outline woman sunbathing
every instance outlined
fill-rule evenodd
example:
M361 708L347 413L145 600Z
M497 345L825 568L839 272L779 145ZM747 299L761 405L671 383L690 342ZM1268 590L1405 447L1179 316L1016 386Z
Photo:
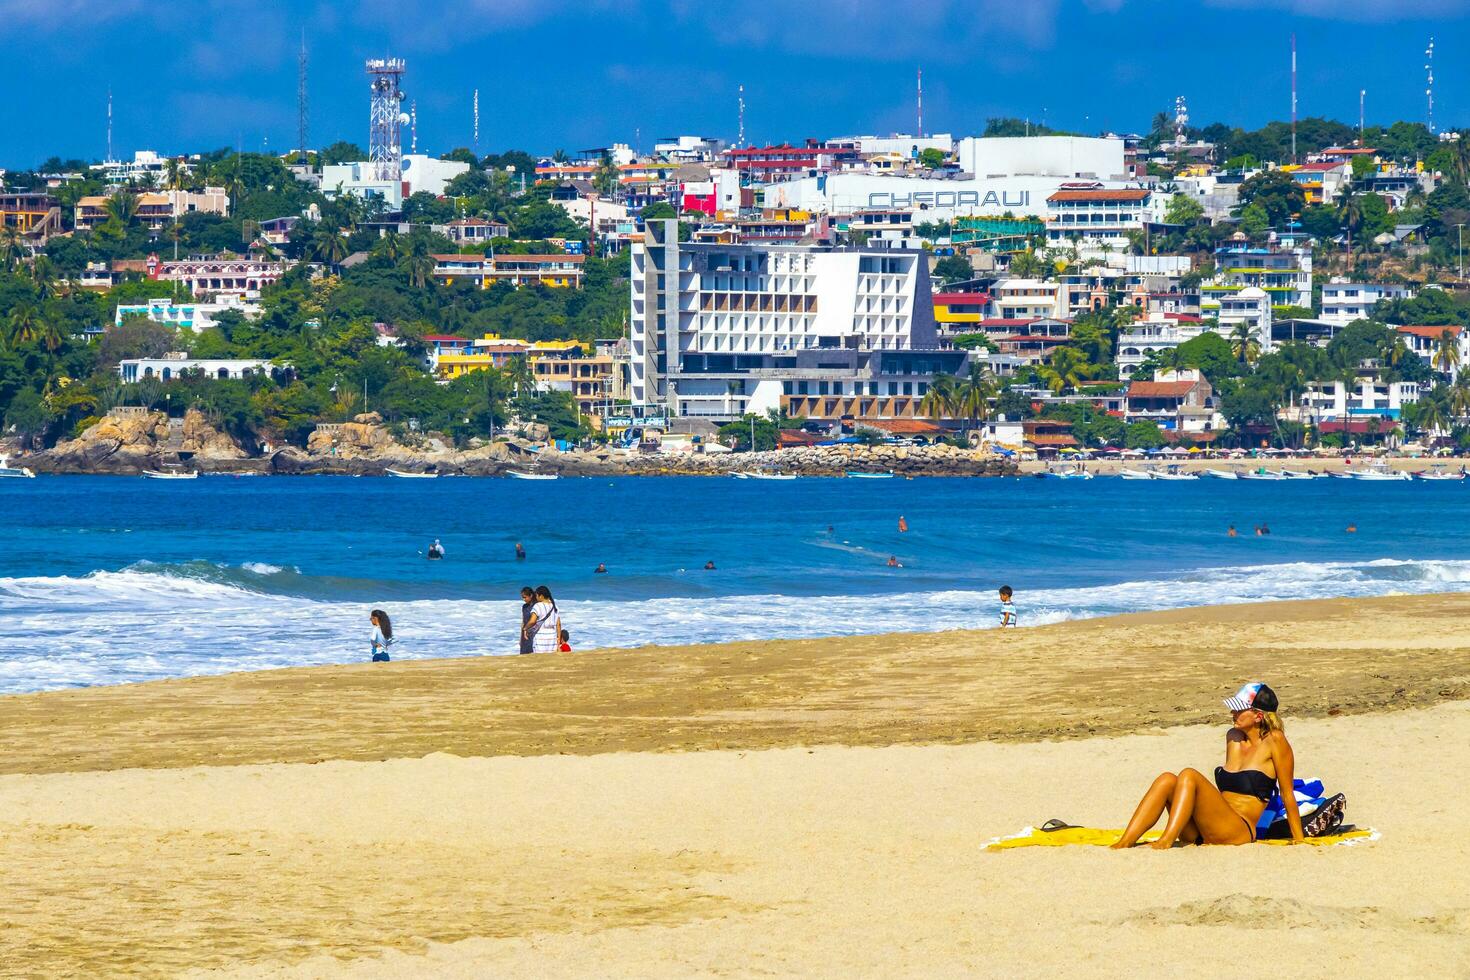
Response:
M1215 785L1194 768L1160 775L1145 794L1114 849L1132 847L1166 810L1169 815L1162 834L1151 846L1156 849L1169 849L1177 840L1189 844L1244 844L1254 842L1257 822L1279 786L1293 844L1305 839L1293 785L1294 756L1277 713L1278 698L1268 686L1258 682L1245 685L1235 696L1224 701L1232 713L1233 725L1226 733L1226 765L1215 768Z

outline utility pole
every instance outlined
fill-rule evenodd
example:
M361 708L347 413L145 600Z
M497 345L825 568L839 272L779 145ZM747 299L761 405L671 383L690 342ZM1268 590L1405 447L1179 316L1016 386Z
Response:
M1365 147L1365 114L1364 112L1366 89L1360 89L1360 113L1359 136L1359 148Z
M107 93L107 125L106 129L107 147L107 151L106 160L110 162L114 159L113 154L113 106L112 93L109 85Z
M473 144L477 158L479 155L479 108L478 89L473 90Z
M745 106L743 95L743 83L738 86L738 131L736 143L737 148L743 147L745 142L744 116Z
M1432 35L1425 51L1426 88L1428 118L1427 119L1428 128L1431 133L1436 132L1433 113L1434 108L1433 89L1434 82L1433 59L1435 42Z

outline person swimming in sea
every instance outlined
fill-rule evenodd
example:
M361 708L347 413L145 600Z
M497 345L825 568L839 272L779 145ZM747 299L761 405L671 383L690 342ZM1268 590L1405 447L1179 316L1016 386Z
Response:
M515 547L515 555L518 560L524 560L526 557L526 552L521 542L516 542Z
M427 558L430 560L438 560L444 557L445 551L439 539L435 538L427 550Z
M908 525L904 516L900 516L898 520L898 528L899 532L908 532Z
M716 564L711 560L705 563L702 570L716 570Z
M1232 523L1228 528L1227 532L1227 536L1232 538L1237 537L1237 531L1235 526Z
M890 556L887 562L887 567L898 568L902 568L903 566L898 560L896 556Z
M1252 682L1224 701L1232 716L1232 725L1225 733L1225 764L1216 768L1214 783L1192 767L1158 776L1143 797L1114 849L1130 848L1167 813L1167 819L1160 837L1149 846L1155 849L1169 849L1177 840L1186 844L1247 844L1256 841L1257 822L1279 788L1292 841L1297 844L1306 839L1294 789L1294 755L1277 712L1279 705L1275 692L1264 683Z
M594 574L607 574L608 571L604 563L600 562L594 570Z
M370 615L370 621L374 628L370 645L372 662L386 662L390 660L388 649L394 642L393 629L388 613L380 609L373 609Z

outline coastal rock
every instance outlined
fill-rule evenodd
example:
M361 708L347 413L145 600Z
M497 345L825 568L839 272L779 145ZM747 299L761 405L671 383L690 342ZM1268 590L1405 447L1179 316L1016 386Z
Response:
M200 459L213 460L233 460L246 458L248 454L228 435L218 430L209 423L202 412L191 408L184 414L180 452L192 453Z

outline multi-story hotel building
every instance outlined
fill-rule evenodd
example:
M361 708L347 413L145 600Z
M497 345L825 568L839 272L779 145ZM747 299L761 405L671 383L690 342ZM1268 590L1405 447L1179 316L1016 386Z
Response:
M1405 299L1414 297L1417 293L1413 287L1405 284L1354 282L1345 281L1338 276L1322 285L1320 319L1338 326L1344 326L1356 320L1372 317L1374 307L1379 301L1387 299Z
M811 418L913 418L935 372L957 372L967 353L938 348L926 254L916 250L792 246L725 245L679 242L675 220L650 221L631 255L630 392L634 404L659 406L671 415L727 420L775 409Z
M575 288L581 285L585 255L559 253L552 255L512 254L471 254L434 254L436 279L445 284L468 280L481 288L488 288L499 280L515 286L538 285Z
M1131 231L1142 231L1145 226L1162 222L1162 210L1157 203L1158 195L1146 188L1110 188L1096 182L1090 186L1065 185L1047 197L1048 215L1045 234L1052 243L1073 241L1118 243Z
M230 203L226 190L222 187L206 186L200 193L179 190L143 192L137 195L134 219L155 232L188 213L200 212L224 216L228 215ZM74 223L77 230L89 230L106 221L113 214L109 208L110 197L106 195L80 197L74 211Z

